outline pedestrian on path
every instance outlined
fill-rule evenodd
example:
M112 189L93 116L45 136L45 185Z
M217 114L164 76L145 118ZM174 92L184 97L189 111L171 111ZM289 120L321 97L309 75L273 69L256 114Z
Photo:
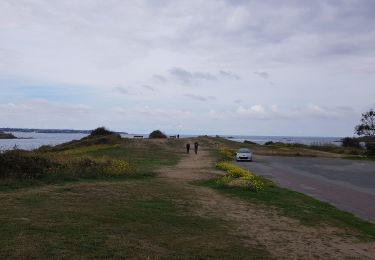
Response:
M198 146L199 146L198 142L195 142L194 145L194 149L196 155L198 151Z
M187 143L186 146L186 152L189 153L190 147L190 143Z

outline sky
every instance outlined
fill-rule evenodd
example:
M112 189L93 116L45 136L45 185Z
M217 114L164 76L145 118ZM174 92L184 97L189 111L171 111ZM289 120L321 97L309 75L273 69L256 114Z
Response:
M185 1L169 0L0 0L0 127L92 129L99 126L105 126L113 130L134 133L147 133L158 128L168 134L290 135L295 136L352 136L363 112L375 107L375 1L371 0L190 0Z

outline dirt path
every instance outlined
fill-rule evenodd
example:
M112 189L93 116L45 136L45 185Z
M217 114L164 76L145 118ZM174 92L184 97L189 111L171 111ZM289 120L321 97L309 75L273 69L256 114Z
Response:
M188 194L190 200L194 201L198 204L193 210L197 215L219 218L225 220L231 233L237 237L240 243L253 247L259 245L264 246L274 258L282 259L375 259L375 243L365 243L347 235L345 230L325 226L315 227L308 227L300 224L297 220L279 215L276 210L269 207L249 203L234 197L227 196L213 189L190 184L191 181L211 178L223 172L212 170L213 163L208 150L201 149L197 155L193 154L186 155L177 166L163 169L159 176L162 180L177 186Z

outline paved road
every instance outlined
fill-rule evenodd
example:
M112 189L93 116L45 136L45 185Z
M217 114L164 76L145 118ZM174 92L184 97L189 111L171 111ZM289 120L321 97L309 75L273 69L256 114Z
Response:
M307 194L320 200L328 202L339 208L352 213L362 218L375 223L375 162L347 160L342 159L324 158L294 157L268 156L255 156L253 162L237 162L239 166L246 168L256 173L272 180L281 186Z

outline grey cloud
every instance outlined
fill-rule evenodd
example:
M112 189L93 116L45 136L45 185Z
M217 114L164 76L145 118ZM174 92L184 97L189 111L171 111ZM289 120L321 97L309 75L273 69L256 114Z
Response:
M178 80L186 84L190 84L193 79L193 74L183 69L174 67L176 68L169 69L169 73Z
M220 70L222 71L219 71L219 75L226 78L235 80L239 80L241 78L237 75L229 72L224 71Z
M188 85L194 82L195 81L204 80L209 81L213 81L217 80L216 76L213 75L209 73L203 72L191 72L181 68L175 67L171 69L170 68L169 72L172 77L181 82Z
M194 78L199 79L207 80L212 81L217 80L216 76L213 75L209 73L198 72L194 72L193 75Z
M156 74L153 75L153 79L154 79L159 82L162 83L166 83L167 81L167 80L164 76Z
M182 96L199 101L205 101L212 100L216 100L216 98L212 96L203 96L192 94L185 94Z
M265 72L260 72L262 71L259 72L255 72L253 73L260 77L266 79L270 78L269 77L269 73Z
M136 96L140 94L141 94L141 93L134 89L129 87L116 87L112 89L114 90L113 91L120 93L125 95Z
M152 91L156 91L157 90L153 87L149 85L142 85L142 88Z

